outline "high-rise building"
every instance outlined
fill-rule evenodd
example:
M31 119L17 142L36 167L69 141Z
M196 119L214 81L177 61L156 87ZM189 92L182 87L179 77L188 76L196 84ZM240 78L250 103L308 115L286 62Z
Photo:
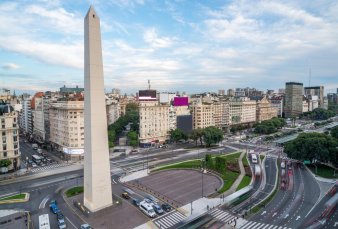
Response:
M303 110L303 83L293 82L288 82L286 83L285 94L285 104L284 109L285 117L288 118L302 114Z
M10 160L11 164L6 168L9 170L15 170L19 169L20 165L20 161L19 140L19 132L17 114L14 110L14 108L8 104L2 103L0 105L0 130L2 138L0 142L0 160Z
M250 124L255 122L256 120L256 101L254 100L250 100L250 99L246 97L241 97L243 98L234 98L230 100L229 105L230 106L229 121L231 126L239 124Z
M229 89L227 90L227 94L229 97L233 97L235 94L233 89Z
M22 110L20 113L20 127L26 135L27 134L33 135L33 125L31 103L31 98L23 98L22 102Z
M218 91L218 95L225 95L225 90L223 89L219 89Z
M324 108L324 86L313 86L311 87L304 87L304 95L307 96L318 96L319 106L319 107Z
M211 103L202 103L202 101L199 101L193 104L192 105L192 113L193 129L197 129L200 128L202 129L211 126L215 126L214 111L213 104Z
M33 125L34 123L33 130L33 138L37 141L41 143L43 143L45 140L45 123L44 106L43 108L44 103L43 99L44 93L40 92L39 92L35 94L32 100L31 106L33 119Z

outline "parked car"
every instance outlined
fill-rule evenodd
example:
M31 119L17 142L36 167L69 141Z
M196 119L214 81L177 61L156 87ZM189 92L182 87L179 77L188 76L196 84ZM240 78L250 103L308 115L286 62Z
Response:
M172 209L170 205L166 203L162 204L162 209L167 212L168 212Z
M158 214L159 214L159 215L164 213L163 209L157 204L154 204L153 207L154 211Z
M37 167L37 164L33 162L31 165L33 168Z
M29 163L27 164L32 164L33 162L33 161L29 159L27 162Z
M127 192L123 192L125 193L122 193L122 197L126 199L130 199L130 197L128 193Z

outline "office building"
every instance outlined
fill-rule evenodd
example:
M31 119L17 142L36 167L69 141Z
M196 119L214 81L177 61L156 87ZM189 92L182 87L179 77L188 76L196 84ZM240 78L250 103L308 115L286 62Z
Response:
M324 108L324 86L313 86L311 87L304 87L304 95L308 97L309 95L312 96L318 96L319 107L322 108Z
M302 83L292 82L288 82L286 83L285 94L285 104L284 109L285 117L288 118L295 116L298 116L303 113L303 85Z

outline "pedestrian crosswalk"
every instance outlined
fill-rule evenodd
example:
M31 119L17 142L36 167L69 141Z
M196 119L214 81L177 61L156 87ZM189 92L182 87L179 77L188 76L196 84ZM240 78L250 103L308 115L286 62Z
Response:
M210 215L217 220L225 223L231 222L239 217L232 215L225 211L221 210L217 208L212 210L211 209Z
M31 169L30 171L34 173L37 172L39 172L49 170L56 168L67 166L70 164L50 164L52 165L42 166L36 167Z
M244 229L291 229L291 228L280 226L268 224L260 223L253 221L248 221L248 222L239 228Z
M183 214L175 210L175 211L169 213L165 215L154 220L153 221L156 225L157 227L161 229L165 229L173 227L180 222L186 218L187 217Z

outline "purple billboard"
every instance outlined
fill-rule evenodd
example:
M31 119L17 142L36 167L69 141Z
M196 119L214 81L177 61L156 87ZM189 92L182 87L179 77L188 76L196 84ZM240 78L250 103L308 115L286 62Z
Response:
M174 97L174 101L173 102L174 106L188 106L188 97Z

